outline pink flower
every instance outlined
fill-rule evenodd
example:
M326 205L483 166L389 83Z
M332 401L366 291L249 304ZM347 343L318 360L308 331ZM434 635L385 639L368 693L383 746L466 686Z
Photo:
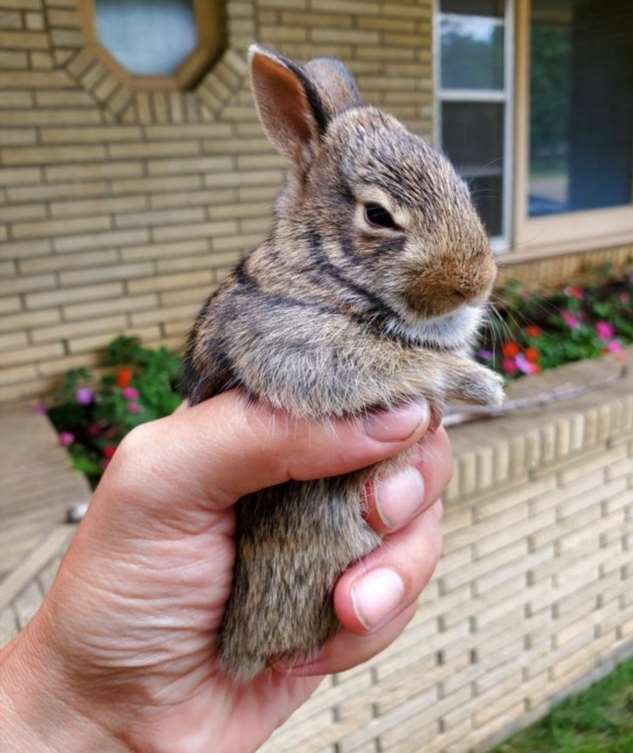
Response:
M622 352L623 348L621 342L617 339L612 339L608 344L607 348L610 353L618 353Z
M518 368L516 362L514 358L504 358L502 363L502 367L504 371L508 374L513 374L517 372Z
M140 410L140 406L138 402L130 401L132 402L129 402L127 407L129 412L135 414L139 412Z
M47 408L45 404L43 403L37 403L33 405L33 413L40 415L45 415L47 412Z
M606 341L610 340L613 336L615 331L613 326L609 323L605 321L598 321L595 328L598 336L601 340Z
M626 304L630 303L630 294L626 292L621 292L619 295L619 299L621 303Z
M516 357L516 364L523 374L532 374L536 372L535 364L531 363L526 357L524 353L519 353Z
M579 325L579 319L573 314L569 310L564 310L560 313L566 325L571 329L576 329Z
M58 441L59 445L66 447L73 443L75 439L74 435L69 432L63 431L58 434Z
M137 400L139 396L139 392L136 388L129 386L122 389L122 396L128 400Z
M91 404L94 398L94 394L92 389L88 387L82 387L77 389L75 393L75 401L80 405L87 405Z

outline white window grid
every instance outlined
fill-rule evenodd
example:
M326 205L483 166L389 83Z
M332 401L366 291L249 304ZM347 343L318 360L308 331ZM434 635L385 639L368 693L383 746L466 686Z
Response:
M504 27L504 48L503 89L498 90L454 89L443 89L441 83L441 46L440 23L442 18L463 18L462 14L441 13L439 0L434 0L433 13L433 71L435 96L434 101L434 141L441 149L442 143L442 102L463 102L504 103L503 155L502 181L503 185L502 206L502 233L490 239L493 250L497 253L502 253L508 250L512 241L513 230L512 226L514 193L513 189L514 163L513 125L514 121L514 0L505 0L505 12L503 17L497 18L485 16L487 22ZM486 172L484 166L478 171L469 171L468 177L499 173L492 169Z

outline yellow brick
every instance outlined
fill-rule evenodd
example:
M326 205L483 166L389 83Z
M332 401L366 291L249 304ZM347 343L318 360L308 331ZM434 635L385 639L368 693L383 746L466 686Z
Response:
M78 233L90 231L95 232L101 230L106 230L110 228L111 222L110 218L106 216L74 219L54 220L41 222L17 223L13 225L13 236L18 239L55 236L61 233Z
M70 217L84 215L102 214L106 212L118 213L119 212L134 212L146 208L146 197L128 197L122 198L98 198L82 200L64 201L51 202L50 210L53 217Z
M169 194L156 194L150 196L150 204L152 208L168 208L186 206L195 206L202 205L206 207L214 207L228 209L227 204L235 202L235 192L233 189L223 190L189 191L183 193Z
M136 126L118 126L94 126L87 128L41 128L40 133L42 142L51 144L99 143L115 142L141 138L141 129Z
M99 251L73 254L63 254L46 256L23 260L19 264L21 272L29 274L48 271L63 271L69 269L96 266L115 263L118 261L118 255L116 251L112 250Z
M34 312L30 311L7 315L0 317L0 331L14 331L20 329L40 326L60 321L60 316L59 311L52 309Z
M106 193L108 189L107 183L104 181L65 183L51 185L35 185L24 187L7 188L7 191L10 201L18 202L36 200L69 199L75 197L82 198Z
M32 103L32 93L29 91L0 91L0 108L29 107Z
M1 356L3 365L7 365L6 355L6 351L10 351L11 349L20 348L26 345L27 343L26 335L22 332L14 332L0 336L0 350L4 351Z
M17 205L0 207L0 222L13 222L22 220L37 219L43 219L46 215L46 210L45 205Z
M62 290L49 291L45 293L40 293L30 294L26 296L26 303L28 308L33 309L85 301L91 301L112 298L117 298L123 294L123 284L119 282L96 285L88 285L76 288L66 288Z
M8 168L6 169L0 169L0 186L7 186L34 183L38 182L40 178L40 170L36 168Z
M149 240L149 234L147 230L143 229L134 229L130 230L116 230L95 234L55 237L54 242L55 250L59 252L75 251L87 249L112 246L116 247L129 244L136 244L143 243Z
M196 223L180 226L166 226L154 228L152 231L153 238L160 242L166 242L172 240L206 237L210 238L227 234L237 233L237 222L230 220L223 222L219 221L215 222Z
M12 52L8 50L0 50L0 66L3 68L14 68L17 70L21 68L26 68L28 64L28 57L26 52Z
M69 124L76 125L97 123L101 121L101 115L97 110L81 109L63 109L58 109L6 110L3 114L3 122L8 126L44 126ZM2 74L0 72L0 81Z
M142 277L151 273L153 269L151 263L138 263L134 264L121 264L114 266L106 266L89 269L63 272L59 275L62 286L71 285L80 285L87 283L112 281L117 280L129 280L136 277Z
M80 149L74 146L64 147L52 146L50 147L18 147L0 150L0 157L5 164L12 165L47 164L62 162L86 162L103 158L107 155L104 146L84 146Z
M229 157L200 157L193 159L176 159L150 160L148 163L148 172L150 176L167 175L171 175L181 173L193 173L219 171L231 169L232 161Z
M78 335L83 335L105 331L114 332L121 330L126 326L126 318L122 315L108 317L100 317L93 319L84 319L80 321L61 324L53 327L39 328L32 333L32 338L34 343L40 343L62 339L68 339Z
M33 364L64 355L64 349L62 343L51 343L51 344L35 347L26 347L11 351L5 351L1 353L3 369L6 367L21 364Z
M146 227L170 224L180 224L188 226L191 224L205 219L205 213L203 209L199 207L194 208L153 210L135 213L131 213L119 214L115 219L116 225L120 227L136 227L134 226Z
M3 314L12 313L20 310L21 304L19 297L15 296L5 297L0 298L0 314L5 315Z
M36 102L39 107L79 107L94 106L94 102L88 93L82 90L68 90L62 91L58 90L50 91L35 91L35 98ZM98 112L94 112L90 113L94 118L91 122L97 123L101 122L101 118ZM70 136L71 141L75 141L71 134L77 129L70 128ZM72 119L68 119L66 122L72 123ZM51 125L52 121L45 124L46 126ZM83 122L78 117L76 122ZM45 143L50 140L42 138ZM74 111L80 113L86 111Z
M60 10L52 9L48 11L48 19L49 25L56 27L79 27L80 23L79 15L76 11L68 10Z
M33 365L25 365L17 367L9 368L0 370L0 385L8 385L31 380L37 378L37 371Z
M143 193L153 192L184 191L194 190L202 187L202 178L198 175L193 175L189 176L184 176L152 178L143 178L127 180L112 180L112 192L116 194Z
M138 176L142 174L143 168L141 162L108 162L97 163L82 165L78 164L48 167L45 168L46 177L48 181L52 182L70 180L84 180Z
M73 86L72 80L64 73L57 71L46 72L14 71L10 73L0 72L0 89L49 88L61 89L65 88L69 88ZM34 35L42 38L44 42L43 46L46 47L46 35ZM10 45L0 43L2 47L6 47Z
M191 273L175 274L151 277L145 279L131 280L128 284L128 289L131 294L142 293L150 291L161 291L182 288L199 285L203 283L211 283L213 274L209 271L198 271Z
M47 35L44 33L19 31L21 32L0 31L0 47L4 49L18 49L22 48L33 49L45 49L48 45Z
M118 158L144 158L160 156L173 157L177 155L183 156L197 154L199 153L200 149L198 142L192 141L180 141L178 142L169 141L165 142L144 142L113 144L109 148L110 157Z
M54 287L56 283L54 275L50 274L41 275L24 276L13 279L0 280L0 296L18 293L27 293L32 291Z
M91 352L107 345L112 338L120 334L124 334L137 337L146 342L159 339L161 334L159 327L155 326L140 329L128 328L85 337L75 338L69 341L69 348L72 354L80 353Z
M49 386L44 379L36 379L38 380L24 381L20 380L13 384L2 386L2 400L8 402L16 401L41 395L45 389Z
M159 301L157 295L153 294L131 297L117 297L113 300L104 300L87 303L82 303L65 306L63 308L64 319L69 321L80 319L94 317L105 314L139 311L158 308Z
M36 135L36 131L33 129L2 129L0 132L0 146L11 145L19 145L35 143Z

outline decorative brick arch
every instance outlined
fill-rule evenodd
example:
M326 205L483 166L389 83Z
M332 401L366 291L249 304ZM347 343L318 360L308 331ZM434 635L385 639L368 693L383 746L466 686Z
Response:
M54 0L44 0L49 7L49 31L55 62L86 90L112 120L130 124L197 123L216 119L228 103L242 88L247 72L245 61L245 42L255 36L254 21L250 25L242 16L239 21L241 39L235 40L232 35L231 3L227 4L225 19L211 13L213 6L217 11L220 0L194 0L199 20L208 25L218 18L220 32L216 38L207 37L192 55L193 62L180 69L180 75L175 77L134 77L122 68L96 41L92 25L93 0L77 0L77 13L73 22L54 10ZM186 84L197 81L193 88L186 90ZM142 82L143 78L155 80Z

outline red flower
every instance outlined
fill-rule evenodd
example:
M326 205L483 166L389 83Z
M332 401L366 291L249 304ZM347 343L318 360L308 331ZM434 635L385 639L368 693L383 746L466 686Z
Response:
M528 325L525 330L526 334L530 337L537 337L541 334L541 330L538 326L532 325Z
M537 363L540 357L540 355L537 349L532 347L530 347L525 350L525 355L528 361L532 363Z
M502 349L503 355L507 358L512 358L518 355L520 348L516 342L508 342L503 345Z
M108 460L112 458L115 453L116 449L116 445L106 445L103 449L103 456Z
M117 386L123 389L129 386L131 380L133 375L133 371L130 367L119 368L116 374L116 382Z

